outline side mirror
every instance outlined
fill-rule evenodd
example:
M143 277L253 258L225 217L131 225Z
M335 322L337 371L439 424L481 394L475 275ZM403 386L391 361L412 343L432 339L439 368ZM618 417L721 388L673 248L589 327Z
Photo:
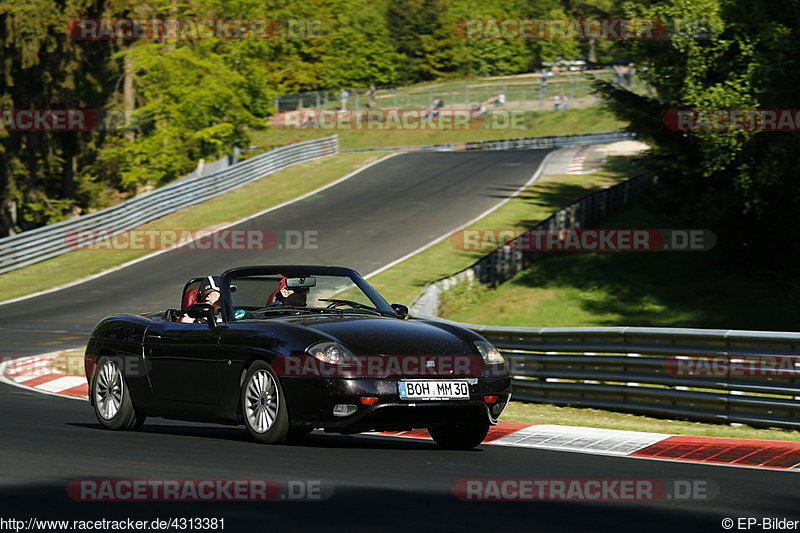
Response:
M409 311L408 307L404 305L400 304L391 304L392 309L394 310L401 319L404 319L408 317Z
M188 306L186 313L190 318L206 320L210 328L216 325L214 308L211 304L203 303L196 303Z
M179 309L173 309L171 308L164 311L162 318L163 320L171 322L175 322L179 321L183 314Z

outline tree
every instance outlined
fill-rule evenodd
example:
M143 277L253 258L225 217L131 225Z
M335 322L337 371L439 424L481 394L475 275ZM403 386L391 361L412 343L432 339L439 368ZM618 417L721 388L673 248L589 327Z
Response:
M252 58L239 53L239 42L204 41L181 43L152 43L130 49L124 53L133 55L136 68L137 91L142 102L132 116L137 134L133 142L119 135L110 140L99 153L98 161L92 170L104 181L118 180L117 184L124 189L133 190L138 186L163 184L187 172L201 158L214 158L231 151L234 146L249 146L248 128L264 127L262 117L268 113L271 96Z
M445 77L461 70L466 60L461 40L453 30L456 20L446 0L398 0L390 3L387 16L388 25L397 51L403 58L399 76L401 82L415 82Z
M47 109L102 108L112 89L105 81L113 76L116 66L109 59L114 50L114 43L107 41L77 41L68 35L67 21L80 16L99 17L107 10L106 0L31 0L24 3L0 3L0 65L0 108L5 109ZM76 172L85 162L91 148L102 141L102 132L38 132L4 131L0 130L0 234L8 234L46 222L58 220L72 212L75 207Z
M631 128L654 146L649 163L662 178L673 201L725 234L720 244L739 254L748 250L767 255L773 263L795 264L800 251L797 239L787 240L784 232L797 227L796 215L800 202L800 182L795 177L800 143L797 134L729 129L718 131L671 131L662 121L667 110L714 110L797 109L798 64L800 60L800 1L788 0L776 11L766 0L698 0L691 3L678 0L672 0L648 6L628 4L629 15L663 20L669 25L674 21L705 21L706 29L713 35L710 39L681 36L659 41L638 41L630 44L632 52L642 59L638 67L647 67L642 75L658 94L636 95L607 83L596 84L619 116L631 121Z
M527 71L532 61L532 56L524 40L518 39L469 39L465 35L462 39L463 55L467 58L461 73L467 76L491 76L521 73ZM526 7L522 2L509 2L494 0L483 1L479 0L454 0L452 7L453 17L458 21L466 21L471 19L486 20L520 19L525 17Z
M371 84L388 85L396 82L401 57L394 49L387 25L387 9L385 5L364 0L353 0L340 3L337 7L338 13L329 35L325 36L323 44L324 50L321 54L319 64L321 85L326 88L348 87L352 86L365 87Z

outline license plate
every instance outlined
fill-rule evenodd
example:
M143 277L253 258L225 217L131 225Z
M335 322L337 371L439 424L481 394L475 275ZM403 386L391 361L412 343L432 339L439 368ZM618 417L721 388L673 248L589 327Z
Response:
M398 383L400 399L427 400L454 399L469 399L469 389L467 381L457 381L453 380L445 381L437 381L422 380L418 381L401 381Z

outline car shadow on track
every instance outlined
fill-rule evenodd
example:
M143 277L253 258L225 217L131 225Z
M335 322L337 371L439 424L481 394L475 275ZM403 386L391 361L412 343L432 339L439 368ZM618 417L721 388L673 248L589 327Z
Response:
M438 446L430 440L414 438L402 438L369 434L342 435L338 434L327 434L320 431L316 431L291 444L292 447L329 448L403 450L439 450ZM130 433L166 436L187 437L206 439L215 439L252 444L256 446L261 445L251 439L244 427L239 427L180 424L154 424L145 425ZM101 431L109 431L98 424L84 423L66 423L70 426Z

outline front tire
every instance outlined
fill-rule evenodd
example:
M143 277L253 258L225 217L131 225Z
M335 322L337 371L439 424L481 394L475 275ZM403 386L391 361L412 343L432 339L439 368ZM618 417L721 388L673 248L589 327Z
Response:
M471 424L446 424L428 428L428 431L433 440L443 449L456 450L471 450L480 444L485 438L488 432L489 427L489 423L473 423Z
M95 414L100 424L109 429L116 430L131 430L139 427L145 422L145 416L137 412L133 403L130 392L117 362L104 356L99 361L92 382L91 392Z
M278 377L269 365L263 361L257 361L251 365L246 374L241 389L241 405L244 423L251 436L256 440L262 443L282 443L286 440L289 429L289 422L288 411L284 395Z

